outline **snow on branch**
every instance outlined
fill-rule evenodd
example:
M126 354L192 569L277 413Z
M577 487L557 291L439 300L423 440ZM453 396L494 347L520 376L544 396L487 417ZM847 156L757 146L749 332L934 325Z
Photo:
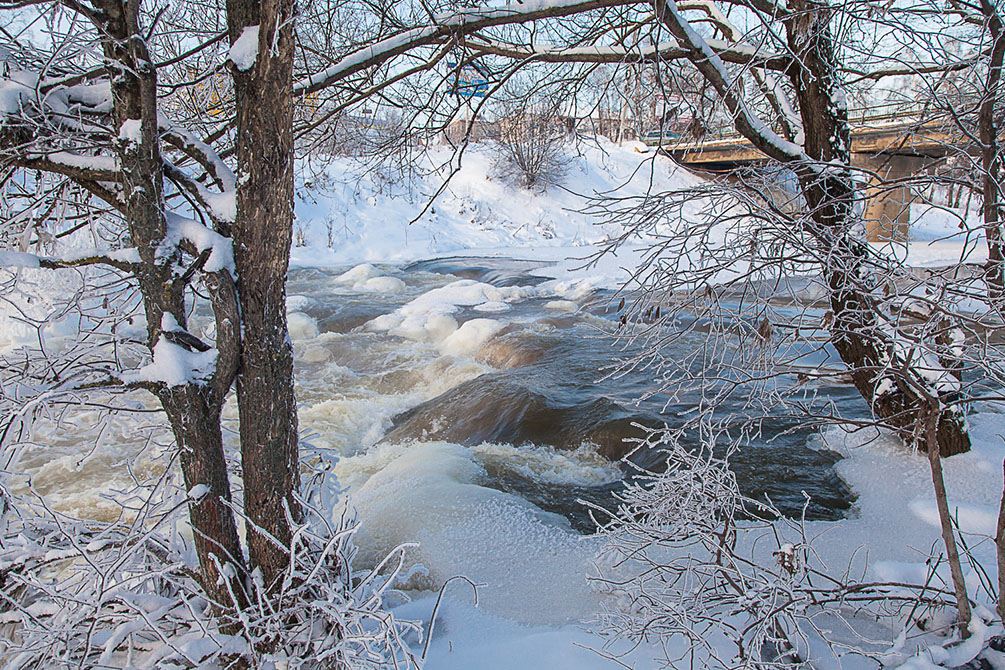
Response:
M236 189L236 178L233 172L214 149L189 131L173 124L163 116L159 118L158 125L164 139L198 163L217 183L223 191L232 191Z
M528 48L514 47L498 41L479 38L463 41L464 46L476 51L517 59L531 59L543 62L556 62L626 63L675 60L687 58L690 52L675 42L629 48L614 46L596 46L565 48L551 47L536 47ZM709 44L724 61L769 69L782 70L789 65L790 59L783 55L760 51L754 47L732 44L719 40L708 40Z
M28 155L21 158L15 158L15 163L22 167L58 174L75 179L80 179L93 182L116 183L121 180L121 172L117 159L106 156L89 156L66 151L54 151L44 153L36 152L32 155Z
M26 104L30 104L34 94L37 77L31 73L21 71L11 72L8 77L0 82L0 123L4 122L4 117L19 115Z
M221 192L215 192L207 188L197 180L170 162L165 160L164 165L165 175L180 187L189 193L207 212L215 222L233 223L236 219L236 184Z
M153 358L151 362L136 370L124 372L120 378L125 384L161 383L169 387L175 387L190 384L203 384L209 381L215 372L218 350L208 346L182 328L171 314L164 313L161 325L161 331L156 342L152 348Z
M750 72L765 93L784 126L788 138L801 147L805 141L805 133L800 116L793 107L791 101L777 78L771 73L762 74L755 69ZM718 6L709 0L678 0L677 9L683 11L691 10L704 12L712 23L734 44L734 48L744 48L739 43L744 39L744 35L729 19ZM750 64L767 69L783 70L792 65L791 58L784 58L781 67L774 68L756 63ZM705 40L716 51L725 62L729 60L718 48L715 40Z
M210 229L196 221L170 212L166 212L167 230L157 254L158 258L170 258L174 250L184 241L191 243L197 252L210 252L202 268L206 272L212 273L226 270L236 277L232 244L230 239Z
M680 13L676 3L672 0L653 0L657 15L682 45L686 45L690 52L690 60L717 92L733 115L737 129L759 149L771 157L781 161L802 160L808 164L812 163L802 147L780 136L752 111L733 86L722 59L709 44Z
M135 265L140 264L140 257L135 247L110 251L94 250L81 250L74 252L63 258L47 257L29 253L12 251L0 251L0 268L32 268L55 269L78 267L90 265L106 265L125 271L131 271Z
M106 79L85 83L87 78L96 72L86 73L75 77L50 80L42 79L38 73L26 70L15 70L0 79L0 126L12 119L22 119L31 115L31 111L48 113L57 124L73 128L81 125L77 119L80 113L93 114L104 114L112 111L111 83Z
M0 267L7 268L40 268L42 258L34 254L12 251L0 251Z
M360 49L354 51L329 67L296 83L294 89L296 95L305 95L322 89L353 74L384 63L416 47L434 44L489 27L528 22L541 19L562 17L597 9L638 4L636 0L526 0L522 3L501 8L476 8L435 16L429 24L413 28Z

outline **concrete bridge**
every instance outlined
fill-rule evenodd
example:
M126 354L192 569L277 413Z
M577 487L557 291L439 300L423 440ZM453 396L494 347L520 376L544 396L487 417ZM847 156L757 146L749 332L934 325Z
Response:
M862 178L867 180L864 216L870 241L907 240L910 205L921 197L910 186L896 184L900 180L924 173L943 162L958 142L958 137L943 123L919 123L920 110L896 109L892 111L872 109L849 112L852 146L852 166L861 169ZM681 139L661 141L660 149L682 165L702 171L727 172L741 167L765 164L770 160L731 128L724 128L710 138L706 135L701 141Z

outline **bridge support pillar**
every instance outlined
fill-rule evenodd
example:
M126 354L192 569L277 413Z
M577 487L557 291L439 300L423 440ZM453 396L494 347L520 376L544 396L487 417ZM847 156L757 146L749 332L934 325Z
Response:
M853 157L853 165L866 171L864 176L869 180L864 193L865 197L863 217L866 226L868 239L874 242L892 241L907 242L910 217L910 206L919 197L912 187L897 183L926 169L926 158L915 156L891 155L874 156L869 154L855 153Z

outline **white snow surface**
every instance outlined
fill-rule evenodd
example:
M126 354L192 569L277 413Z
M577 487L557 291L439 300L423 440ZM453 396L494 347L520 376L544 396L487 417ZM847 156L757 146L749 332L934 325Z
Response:
M241 34L231 47L228 57L239 71L248 71L255 63L258 55L259 39L259 25L244 27Z
M461 168L426 213L413 222L441 184L447 170L407 180L390 169L364 174L352 159L338 158L325 168L327 185L297 191L296 216L308 244L292 249L291 264L295 267L318 267L381 263L400 263L452 255L505 257L549 261L554 264L537 272L542 275L586 283L584 291L594 288L619 288L629 277L628 268L636 267L644 245L637 241L627 243L615 253L596 258L597 244L622 231L582 212L588 198L616 191L621 198L676 190L701 184L701 179L653 152L640 153L645 145L626 143L622 147L599 137L597 144L582 146L579 155L571 157L567 174L560 184L541 191L523 189L496 175L492 151L484 145L473 145L465 152ZM943 210L913 206L910 244L890 246L898 257L908 252L911 266L935 266L958 261L966 248L976 263L986 260L983 238L976 233L962 234L957 224L960 216L976 225L978 210ZM359 291L362 283L383 273L363 277L356 268L339 280ZM675 227L700 218L700 201L685 207L683 221L666 225ZM429 165L441 165L450 158L446 149L432 149L428 159ZM327 246L327 226L333 228L333 246ZM387 287L373 288L374 292L385 292Z
M349 159L338 159L325 170L331 182L326 188L300 194L296 207L298 224L304 228L308 246L293 249L292 262L295 266L345 265L376 262L397 263L457 254L553 260L584 259L595 252L593 244L619 231L580 213L589 197L618 190L619 195L643 195L650 189L664 192L700 183L700 179L676 167L667 159L601 140L599 145L583 147L581 156L573 157L563 182L542 192L522 189L495 175L493 154L486 146L471 146L464 155L462 167L428 211L415 222L410 224L440 185L446 172L419 178L410 183L391 172L361 176L359 168ZM625 261L609 257L588 273L593 279L602 276L609 285L628 277L619 267L632 262L631 251L625 250ZM444 149L431 152L430 164L440 164L450 157ZM335 231L332 248L327 248L327 224ZM569 260L569 266L583 265L583 261Z

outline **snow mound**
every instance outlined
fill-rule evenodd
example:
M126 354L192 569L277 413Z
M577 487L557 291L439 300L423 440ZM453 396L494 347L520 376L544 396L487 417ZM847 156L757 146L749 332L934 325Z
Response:
M462 356L469 356L475 353L489 340L497 334L505 327L503 323L492 319L478 318L466 322L442 341L439 346L439 351L445 355Z
M352 285L364 282L369 279L381 276L382 274L376 267L369 263L364 263L356 266L335 278L336 283L348 285Z
M477 349L503 328L503 323L487 319L474 319L475 325L467 326L462 332L454 315L464 307L475 307L491 303L494 311L502 311L500 306L538 295L538 289L523 287L499 287L472 280L460 280L426 292L393 312L378 317L367 323L366 328L373 332L383 332L408 339L439 345L444 353L459 355L474 353Z
M395 277L387 276L371 264L365 263L356 266L334 279L335 283L357 292L387 294L395 294L403 292L406 288L405 282Z
M364 262L400 262L445 256L460 251L525 258L544 256L548 258L585 257L592 253L591 245L619 231L582 211L589 197L616 190L627 197L672 190L700 183L701 179L674 165L667 157L638 153L633 145L622 147L599 137L596 144L584 143L573 158L564 184L540 192L514 188L511 183L494 177L495 156L489 144L472 144L465 153L459 170L426 213L426 193L437 193L450 172L450 149L431 149L421 160L426 174L412 173L406 178L390 182L347 158L336 158L325 168L330 186L324 191L313 189L296 203L297 220L303 225L307 246L293 249L292 262L295 266L333 266ZM334 241L329 239L328 227L337 221Z
M406 447L382 445L362 456L367 466L376 470L359 489L350 491L350 498L359 515L362 529L357 538L361 563L371 564L403 542L418 541L420 546L409 555L411 564L425 566L426 573L417 587L436 588L455 575L464 575L479 584L480 607L520 622L558 624L592 615L598 605L586 579L596 547L593 542L574 534L563 517L543 511L515 495L478 485L485 471L470 450L458 445L440 442L414 444ZM341 482L343 471L355 467L354 458L345 458L335 467ZM539 575L539 579L527 580L525 575Z

